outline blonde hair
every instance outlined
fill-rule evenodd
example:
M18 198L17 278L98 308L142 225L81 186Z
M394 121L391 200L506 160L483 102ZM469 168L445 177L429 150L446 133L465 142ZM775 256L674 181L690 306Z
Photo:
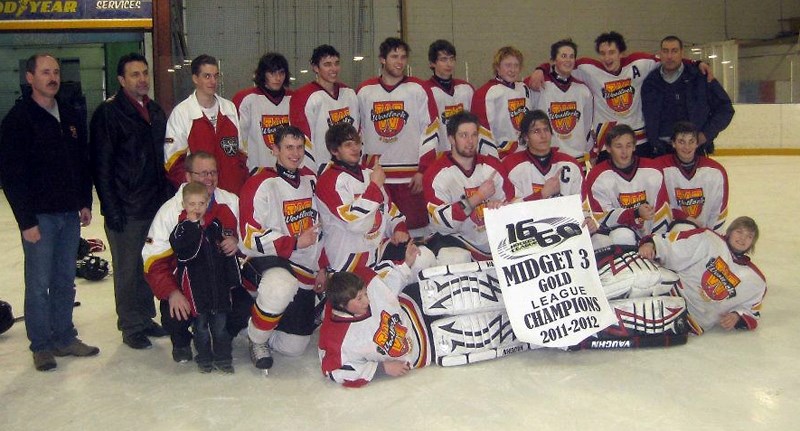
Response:
M207 187L202 183L193 181L186 184L182 190L182 197L185 202L188 196L195 195L201 195L209 199L209 193Z
M517 58L522 68L523 64L523 56L520 50L512 46L506 46L499 49L495 54L493 58L492 69L493 67L493 73L497 74L497 70L502 60L507 57L512 56Z
M730 223L726 230L726 238L730 237L730 234L735 230L742 228L753 232L753 240L751 246L743 253L750 254L755 252L756 243L759 237L759 229L754 219L750 217L746 216L742 216L737 218Z

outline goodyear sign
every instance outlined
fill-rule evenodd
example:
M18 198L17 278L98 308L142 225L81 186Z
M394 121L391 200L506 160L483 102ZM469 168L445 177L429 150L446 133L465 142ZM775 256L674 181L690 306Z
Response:
M153 0L0 0L0 30L49 30L72 29L118 29L122 28L141 29L152 29Z

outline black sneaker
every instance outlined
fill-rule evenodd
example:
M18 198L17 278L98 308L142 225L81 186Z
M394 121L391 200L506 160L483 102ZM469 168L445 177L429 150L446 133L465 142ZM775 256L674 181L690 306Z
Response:
M184 347L173 347L172 352L172 356L174 361L178 363L187 363L193 360L193 354L191 346Z
M213 369L213 365L210 363L199 363L197 364L198 368L198 372L205 374L210 373Z
M165 337L169 335L166 330L163 329L160 325L156 323L151 321L151 326L150 326L141 332L148 337L153 337L158 338Z
M123 335L123 343L129 346L130 348L138 350L147 349L151 349L152 345L146 335L142 332L139 332L127 335Z
M234 374L235 371L233 366L232 363L224 362L226 363L215 363L213 364L214 368L224 374Z

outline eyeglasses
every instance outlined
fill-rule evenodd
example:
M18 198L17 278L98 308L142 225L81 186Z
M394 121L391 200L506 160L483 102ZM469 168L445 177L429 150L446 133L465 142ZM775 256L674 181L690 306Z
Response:
M212 171L206 171L196 172L190 171L190 173L194 174L202 178L213 177L217 177L219 173L216 169Z

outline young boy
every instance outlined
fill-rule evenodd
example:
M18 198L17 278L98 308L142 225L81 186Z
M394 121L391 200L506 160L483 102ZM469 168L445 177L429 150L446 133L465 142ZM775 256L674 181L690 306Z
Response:
M201 373L209 373L215 368L226 374L233 373L231 350L232 339L225 326L227 313L231 311L231 289L241 283L236 256L226 256L218 246L225 236L233 235L236 228L236 218L228 208L209 201L209 192L204 184L192 182L183 187L182 194L182 204L184 209L179 222L170 235L170 243L177 258L177 278L180 283L182 292L191 306L191 318L185 321L187 326L191 321L197 355L195 360Z
M414 356L419 353L420 347L413 345L411 335L412 327L401 308L398 298L399 293L413 279L410 269L419 254L418 248L410 242L406 248L405 262L391 270L383 279L366 267L358 267L355 272L340 272L333 275L327 283L327 302L320 331L319 350L322 371L325 376L347 387L361 387L370 382L378 371L379 365L388 376L397 377L407 374L414 362Z
M676 272L682 280L677 293L685 299L690 317L689 321L693 331L699 335L716 324L726 330L737 329L753 330L757 327L762 302L767 290L765 277L746 254L753 253L759 234L758 226L751 217L739 217L730 224L724 237L719 235L709 228L662 234L643 239L638 253L648 259L657 259L667 268Z

